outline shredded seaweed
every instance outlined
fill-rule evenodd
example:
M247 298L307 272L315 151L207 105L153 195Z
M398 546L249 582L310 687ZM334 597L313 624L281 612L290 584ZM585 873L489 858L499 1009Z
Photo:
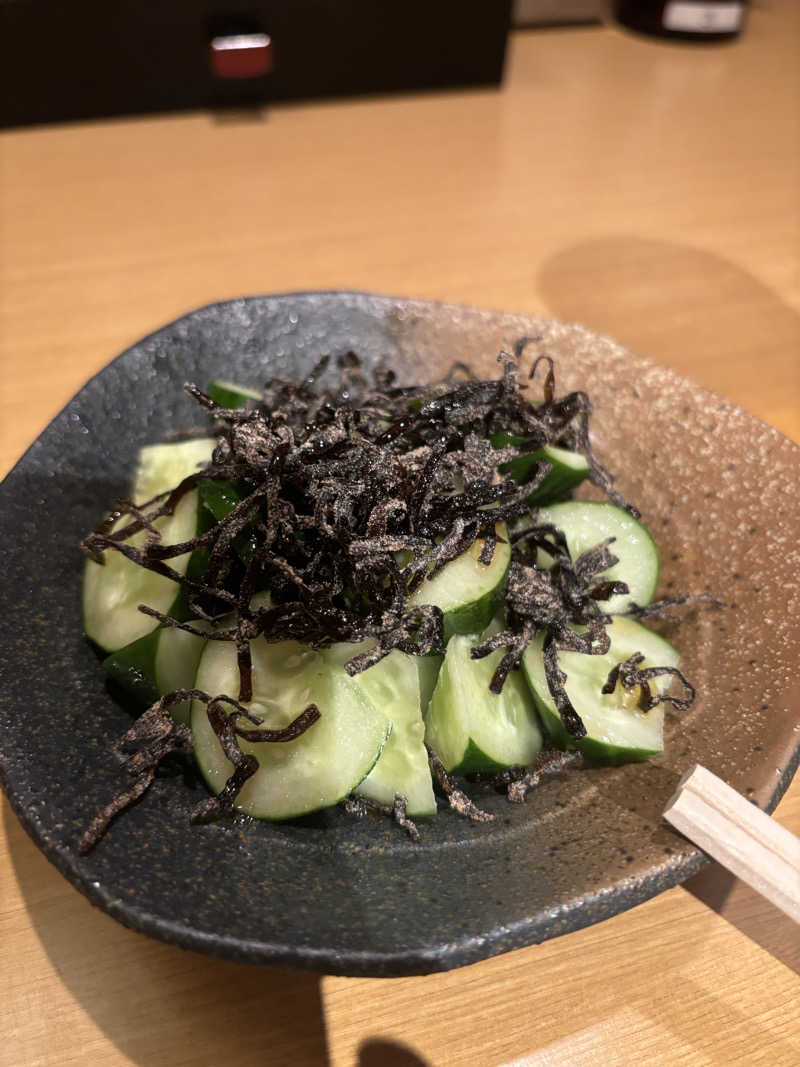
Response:
M480 822L488 822L496 820L494 815L479 808L461 789L457 787L453 778L446 770L440 759L432 749L428 747L429 764L435 779L448 801L450 808L459 814L473 821Z
M583 754L575 750L542 749L532 765L508 782L507 791L507 799L513 803L525 803L529 793L536 789L542 779L554 776L568 769L580 768L583 764Z
M681 617L667 610L672 607L679 607L688 605L707 604L714 607L722 608L727 606L725 602L710 594L703 593L663 598L644 606L631 604L624 613L638 619L647 619L651 618L667 622L678 623L682 621Z
M501 692L509 673L518 667L526 648L541 630L544 634L543 648L545 673L549 689L566 730L576 740L586 735L586 729L565 691L566 675L558 666L558 650L576 651L591 655L603 655L608 651L609 641L606 629L611 617L602 613L599 603L618 593L627 593L627 586L620 582L598 581L598 576L619 560L609 551L610 539L590 549L573 562L561 534L548 525L538 525L534 524L516 538L515 545L544 549L555 561L551 570L540 569L533 563L512 562L509 571L506 596L508 628L471 649L472 659L482 658L502 647L507 649L490 682L490 689L496 693Z
M149 788L155 777L158 766L166 756L171 754L192 755L193 749L190 732L186 726L175 722L168 714L169 708L194 696L195 690L178 690L163 697L142 714L120 740L118 748L145 741L144 746L126 759L123 766L131 779L130 784L119 792L94 818L78 842L78 852L82 855L88 854L103 836L116 816L139 800Z
M625 690L631 691L639 687L640 691L638 706L645 713L661 703L670 702L676 709L684 711L691 707L695 696L695 690L678 668L669 666L643 668L639 666L646 658L639 652L633 654L624 662L616 665L612 668L601 690L602 694L612 694L619 683ZM650 685L650 681L656 678L670 676L678 679L684 687L686 696L681 698L675 697L667 693L657 693Z
M313 648L371 639L371 647L345 664L351 676L368 669L395 649L420 656L445 651L442 610L432 605L408 606L410 596L480 540L479 563L490 566L499 542L497 523L507 524L513 554L505 591L505 629L472 649L474 659L505 649L489 687L497 694L533 639L542 634L546 681L565 728L574 740L585 736L586 728L568 698L559 651L605 654L609 646L603 603L628 588L601 575L616 562L611 538L572 561L562 532L539 519L526 501L551 468L539 461L520 485L501 474L506 463L550 444L582 453L589 465L591 481L636 518L640 512L614 487L614 478L593 455L589 434L592 403L581 389L558 397L552 356L538 353L525 376L519 370L528 347L542 338L524 337L498 357L501 373L496 379L478 379L464 363L455 363L439 384L403 387L386 364L377 364L369 378L352 351L335 360L324 356L303 380L268 379L259 401L237 410L223 407L191 381L184 390L216 424L217 442L210 463L146 504L122 499L82 544L87 556L100 564L109 550L175 583L188 610L169 615L143 603L139 609L163 625L235 646L239 679L238 694L211 697L193 689L164 697L140 719L122 741L148 741L125 765L132 784L98 815L80 842L88 852L118 813L145 793L165 753L191 751L188 731L169 720L168 708L186 698L204 701L211 724L234 771L220 794L195 807L192 822L206 822L232 810L240 790L258 769L258 757L242 751L239 740L277 743L297 737L326 710L310 706L284 731L247 728L262 724L243 707L253 696L252 640L297 641ZM609 675L607 686L640 687L648 708L663 700L687 707L695 693L678 670L642 667L635 656ZM212 526L180 544L164 544L159 523L195 488L211 502ZM430 767L451 808L471 819L490 820L455 784L433 752ZM626 613L636 617L672 619L668 608L715 597L671 597L646 607L631 606ZM669 672L684 682L685 698L654 697L648 681ZM535 765L511 787L517 800L544 772ZM416 840L401 797L396 799L391 815ZM188 553L201 563L180 574L171 562ZM537 565L538 551L551 557L549 571ZM528 395L539 378L540 400ZM269 591L269 603L253 599L261 591Z
M411 818L407 815L407 800L405 796L399 794L395 795L392 805L385 805L369 798L352 794L343 801L343 808L350 816L363 817L370 811L382 816L390 818L399 826L404 829L411 840L417 843L420 839L420 833L418 828Z
M124 761L123 766L132 779L129 786L119 791L92 821L78 842L78 852L84 856L93 848L106 832L115 817L142 797L154 780L159 765L166 756L177 754L191 757L193 750L190 729L185 725L174 721L169 715L169 708L189 700L196 700L206 704L208 717L226 756L235 767L219 796L209 798L196 806L190 817L192 823L207 822L232 809L235 800L242 787L258 768L257 757L243 753L237 741L240 737L248 741L277 743L294 740L320 718L320 712L314 704L310 705L292 722L282 729L267 729L249 730L238 725L240 718L259 727L263 720L253 715L233 699L224 695L212 697L200 689L180 689L162 697L138 718L120 740L118 748L141 742L147 743ZM222 704L230 704L234 710L230 713L224 711Z
M519 452L549 443L581 448L592 463L587 433L589 401L582 391L556 398L553 359L543 355L533 362L531 375L542 362L547 365L542 404L531 403L518 382L518 359L501 353L502 377L480 381L458 364L438 387L397 388L391 371L380 365L369 384L357 358L350 352L339 361L338 379L324 387L325 360L303 381L268 380L261 405L226 410L194 384L187 382L186 391L216 421L219 438L211 463L147 505L117 502L114 526L107 519L84 542L84 550L96 560L110 549L182 586L197 617L211 621L236 608L237 623L215 638L235 641L240 671L239 699L246 702L252 693L249 641L260 635L271 641L294 639L316 648L340 641L376 640L375 652L350 664L351 671L366 669L394 648L419 654L443 650L443 633L437 612L406 611L409 595L481 538L480 563L490 565L497 541L497 522L516 523L529 512L525 500L548 470L545 463L523 487L498 475L498 451L488 443L492 433L503 431L525 441ZM240 499L206 532L177 545L164 545L156 523L203 481L233 485ZM168 561L201 548L208 553L203 576L181 576ZM275 610L251 613L248 602L259 589L269 589ZM252 552L245 567L237 551L237 542L246 528ZM130 538L145 532L144 541L133 545ZM520 357L528 340L516 346Z

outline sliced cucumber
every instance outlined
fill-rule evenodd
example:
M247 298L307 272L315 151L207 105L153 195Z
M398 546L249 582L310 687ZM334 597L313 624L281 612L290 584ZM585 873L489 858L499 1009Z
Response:
M433 579L426 579L408 600L409 607L433 603L443 611L445 641L455 634L480 633L493 617L502 597L503 586L511 557L511 548L505 523L498 523L495 528L499 539L490 564L482 564L479 559L484 543L483 539L476 540L470 548L448 564Z
M204 479L199 483L198 490L200 503L217 522L225 518L245 498L233 482L222 479ZM235 539L234 546L239 557L245 565L249 564L257 547L258 542L249 522Z
M240 503L243 498L241 493L231 481L224 479L204 479L199 483L198 490L202 505L207 509L216 521L224 519Z
M643 606L650 603L654 595L659 575L659 558L656 545L648 530L625 511L615 505L603 502L568 501L540 508L537 520L543 524L551 524L564 532L571 557L575 560L586 551L610 537L616 538L608 548L620 561L601 574L603 579L624 581L628 586L630 593L616 595L600 603L603 611L612 614L622 613L632 602ZM537 554L537 565L545 569L552 569L553 558L541 549Z
M164 628L159 626L154 630L140 638L113 652L104 659L102 665L107 678L126 692L131 700L142 708L148 707L157 701L162 694L157 683L155 662L158 645Z
M617 617L607 629L612 644L605 656L592 656L574 652L560 652L558 656L559 667L567 675L566 690L570 700L587 729L587 736L576 742L565 730L547 685L542 654L544 635L539 635L523 655L523 669L545 726L554 742L563 748L577 748L591 758L618 763L643 760L663 750L664 705L660 704L645 713L637 708L640 690L625 691L619 684L612 694L602 694L601 690L613 668L639 651L645 658L642 667L676 667L680 655L667 641L632 619ZM660 694L667 689L671 680L667 677L650 681Z
M427 753L424 742L425 730L420 707L420 682L415 658L394 650L390 655L353 678L372 703L386 712L392 721L392 730L376 764L355 790L357 794L385 805L391 805L398 794L406 798L406 812L413 817L436 815L436 805ZM370 647L373 642L357 644L338 644L328 650L328 655L342 666L354 656Z
M425 656L416 656L412 657L416 665L419 679L420 705L423 718L426 714L429 704L434 691L443 660L443 656L432 654Z
M546 445L536 451L518 456L498 466L499 472L506 475L516 482L525 483L531 475L534 468L539 461L545 460L551 465L551 469L540 484L526 499L530 505L542 505L561 499L585 480L591 468L583 454L551 445ZM500 448L510 444L521 445L525 439L504 433L492 435L491 442L495 447Z
M391 725L388 709L376 707L360 683L348 675L339 662L340 653L313 650L292 641L272 643L260 637L250 644L253 666L253 700L246 706L264 720L264 728L283 728L313 702L319 708L322 717L293 742L241 742L242 751L256 755L260 767L237 796L236 807L254 817L270 820L292 818L336 803L352 792L373 768L387 740ZM204 703L194 702L190 717L196 760L211 790L218 794L233 771L209 722ZM237 695L239 684L236 650L232 642L208 641L201 658L196 680L197 688L213 695Z
M205 638L171 627L164 627L158 646L155 659L155 672L160 695L164 695L179 689L193 688L202 652L206 644ZM191 703L187 701L170 707L170 714L174 720L188 724L190 720ZM202 620L198 620L192 624L198 629L211 629L210 625Z
M492 676L504 653L502 649L480 660L471 659L470 651L476 644L497 631L497 624L493 624L484 635L457 635L450 640L426 718L426 741L439 757L447 770L454 773L491 772L515 765L525 766L534 761L542 746L542 735L533 700L521 672L511 671L499 696L488 689Z
M209 462L217 440L211 436L178 442L156 444L143 447L139 453L133 488L133 499L135 503L145 503L157 495L175 487L185 478Z
M233 409L246 406L250 402L259 402L262 398L261 392L224 380L214 380L209 385L206 391L209 396L224 408Z
M127 692L136 704L146 708L164 695L178 689L191 688L194 684L197 669L206 638L168 626L158 626L155 630L127 646L110 654L103 662L103 669L108 677ZM184 702L170 708L169 713L175 721L189 723L190 703ZM193 620L193 626L202 630L211 627L202 620Z
M134 642L157 627L157 620L138 611L138 605L143 603L168 614L181 592L171 580L139 566L112 549L106 551L104 566L88 560L84 573L83 594L83 621L86 635L106 652L116 651ZM214 439L195 439L190 441L145 447L141 450L132 496L135 503L144 504L158 494L171 489L210 460L215 443ZM199 519L198 493L192 490L180 500L173 515L155 521L165 544L180 543L196 535ZM186 572L191 554L187 553L168 562L180 575ZM146 534L143 530L129 541L136 546L143 544ZM130 519L122 517L114 527L124 526Z

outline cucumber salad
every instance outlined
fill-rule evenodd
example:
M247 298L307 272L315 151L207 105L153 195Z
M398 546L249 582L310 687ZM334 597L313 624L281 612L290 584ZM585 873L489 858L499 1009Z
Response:
M84 632L102 654L111 687L141 712L121 741L127 775L124 787L94 819L78 845L84 853L94 846L117 814L144 794L166 755L193 758L209 790L191 814L195 823L237 812L267 821L293 818L343 802L350 812L386 812L417 838L416 820L437 814L437 797L471 818L488 819L457 776L495 776L519 800L560 749L568 760L640 761L662 751L665 705L686 709L694 697L671 644L643 624L688 597L653 602L660 568L655 541L593 453L589 437L590 399L583 390L557 396L552 359L541 354L523 371L528 337L520 340L513 354L501 353L499 377L483 380L459 363L437 385L399 386L390 367L381 363L368 374L354 354L321 360L305 380L269 379L261 390L221 380L184 389L209 419L206 433L141 448L130 499L120 500L82 544L87 557L83 586ZM601 499L571 499L585 481Z

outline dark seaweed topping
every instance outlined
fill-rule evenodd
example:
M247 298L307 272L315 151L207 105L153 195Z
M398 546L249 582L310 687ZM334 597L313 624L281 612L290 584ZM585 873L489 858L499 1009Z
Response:
M565 728L572 737L578 739L586 735L586 730L570 701L565 688L566 676L558 665L557 650L576 651L591 655L604 655L609 649L609 639L605 628L611 617L602 613L599 603L616 594L629 591L623 582L597 581L597 576L619 561L609 550L610 539L590 549L573 562L570 557L562 534L549 525L536 525L535 520L532 526L515 537L515 547L541 548L553 558L554 564L551 570L543 570L530 563L512 562L509 569L506 597L508 628L472 649L471 658L481 658L504 646L507 650L491 679L490 690L500 693L509 673L518 666L527 647L541 630L544 634L543 654L547 683ZM576 632L575 627L581 627L584 632Z
M195 807L190 818L191 823L207 823L232 810L237 796L249 778L255 774L259 765L255 755L242 753L238 739L242 738L251 742L275 743L293 741L321 717L319 710L314 704L310 705L286 727L281 729L247 729L237 725L240 719L259 726L264 721L249 712L236 701L226 696L211 698L204 693L195 698L206 702L208 719L228 760L233 764L234 770L222 790L217 796L208 798ZM230 704L235 709L231 712L224 711L223 704Z
M668 608L705 603L714 607L722 608L727 606L725 602L710 594L702 593L662 598L645 606L631 604L624 613L638 619L647 619L651 618L674 623L681 623L681 617L669 611Z
M272 377L264 386L261 401L236 410L223 407L192 383L185 390L214 421L218 437L211 463L144 505L121 499L82 546L97 563L110 550L174 582L181 589L181 610L170 616L144 604L139 609L167 626L235 645L239 672L238 699L185 690L161 699L122 740L148 742L124 764L134 780L93 822L79 846L90 849L116 814L146 791L165 753L189 751L189 733L169 720L166 709L185 698L204 701L211 725L235 770L220 795L197 806L191 820L202 823L231 809L240 789L258 768L257 757L240 750L239 739L276 743L296 738L326 710L309 707L284 731L247 729L260 723L242 706L253 694L252 639L295 640L313 648L371 639L371 647L345 664L350 675L365 671L395 649L418 655L444 651L443 613L434 605L409 606L409 598L450 562L482 540L478 560L488 567L501 540L496 524L506 522L513 551L505 597L505 629L471 650L475 659L506 649L489 686L497 694L535 636L542 634L546 681L567 732L578 740L587 730L569 700L559 651L605 654L609 646L603 603L628 587L600 576L617 561L608 540L571 561L563 533L539 520L527 501L551 469L547 461L532 462L521 485L503 474L510 462L551 444L584 454L592 482L635 517L640 513L615 489L613 476L594 458L589 437L590 399L582 390L557 397L553 359L540 353L521 383L518 368L528 345L541 339L527 336L498 358L500 377L481 381L461 362L437 385L400 387L390 367L378 365L369 381L353 352L334 362L324 357L301 382ZM634 656L611 673L607 685L640 686L649 708L664 699L688 707L694 692L677 669L643 668ZM202 533L178 545L164 545L158 525L195 488L210 517ZM489 820L453 782L433 752L430 766L451 807L473 819ZM668 673L681 679L689 696L679 699L652 695L648 680ZM648 607L630 606L628 615L670 619L667 608L701 598L670 598ZM390 812L414 836L401 797ZM191 552L188 572L181 576L169 561ZM526 395L544 367L540 403ZM514 793L522 795L540 772L533 769ZM538 550L552 558L550 571L536 565Z
M82 855L87 854L103 836L114 818L141 798L152 783L161 760L171 754L191 755L193 750L190 732L186 726L175 722L168 714L168 708L193 697L195 691L179 690L163 697L137 719L131 728L121 738L118 747L122 749L129 745L145 742L144 746L126 759L123 766L131 778L130 786L120 791L95 817L78 842L78 852Z
M453 778L446 770L440 759L432 750L428 747L429 763L435 779L447 799L451 809L473 821L480 822L494 821L495 816L481 809L460 789L456 785Z
M643 668L639 666L644 660L644 656L638 652L631 655L628 660L613 667L601 690L602 694L612 694L618 684L630 692L640 686L638 706L642 711L647 712L660 703L669 702L679 710L687 710L692 705L696 691L677 667L655 667ZM653 678L671 676L678 679L684 687L686 694L685 698L678 698L665 694L654 692L649 683Z
M547 473L548 465L541 462L523 487L498 475L498 464L510 450L492 448L487 437L502 431L523 441L522 451L548 443L588 450L588 397L578 392L555 398L552 359L540 357L548 365L543 404L532 404L517 382L517 361L503 352L501 378L480 381L458 365L438 387L395 388L391 371L379 366L370 385L352 353L340 360L338 381L322 388L323 362L302 382L272 379L265 385L263 403L253 408L225 409L191 382L186 392L214 417L220 437L211 464L147 506L119 500L114 515L131 520L112 530L106 520L83 544L93 559L109 549L183 586L193 616L213 621L236 608L236 621L214 637L236 643L240 674L239 699L246 702L252 694L249 642L261 633L270 641L293 639L317 648L336 642L374 639L374 648L347 665L352 673L366 669L396 648L419 655L444 649L441 614L434 606L407 607L408 596L481 538L480 562L490 564L497 541L496 522L516 523L529 512L525 499ZM163 545L155 521L171 512L185 493L203 483L223 485L231 507L208 531L179 545ZM207 554L204 574L180 576L169 564L174 557L202 549ZM268 588L273 604L256 610L250 602L254 593ZM171 619L141 606L165 624L186 627L186 619ZM131 536L145 533L142 544L131 544ZM241 537L247 531L247 554L243 556Z
M285 742L294 740L319 719L320 713L314 704L310 705L292 722L284 728L248 730L237 725L241 718L258 727L264 721L249 712L236 701L226 696L212 697L199 689L181 689L164 696L139 717L121 739L118 747L122 749L129 745L144 742L144 746L126 759L123 766L132 779L130 786L120 791L109 804L98 813L78 842L79 854L87 854L102 837L115 817L142 797L151 784L161 761L168 755L193 755L193 748L190 730L186 725L175 722L168 714L169 708L189 700L195 700L206 704L208 717L226 756L236 768L218 797L209 798L196 806L190 818L193 823L207 822L232 808L237 795L247 780L258 768L257 758L242 752L237 741L239 737L252 742ZM233 711L229 714L222 709L223 704L232 705Z
M555 749L543 749L539 754L533 764L508 782L507 791L508 800L513 803L523 803L527 798L528 794L536 788L543 778L555 776L565 770L582 767L583 761L583 756L580 752L573 750L563 751Z
M343 807L348 814L358 817L363 817L370 811L382 816L392 818L399 826L405 830L410 839L416 842L420 840L420 834L416 824L407 816L407 798L398 794L394 796L393 805L385 805L366 797L351 795L344 800Z

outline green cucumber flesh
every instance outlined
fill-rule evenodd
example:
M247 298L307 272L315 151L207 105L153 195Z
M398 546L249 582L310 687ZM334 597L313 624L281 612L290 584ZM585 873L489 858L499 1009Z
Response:
M86 635L106 652L117 651L156 629L158 621L138 611L138 604L145 604L169 614L181 592L173 581L137 565L111 548L104 552L105 563L101 565L89 560L85 566L83 589L83 621ZM135 503L142 504L177 485L187 476L209 461L215 444L214 439L195 439L190 441L145 447L141 450L132 496ZM198 494L193 489L183 497L172 514L155 522L165 544L180 543L196 535L199 518ZM169 561L169 565L180 574L186 573L191 553L187 553ZM147 534L143 531L130 539L131 544L140 546ZM131 519L123 516L115 525L115 529L127 524Z
M443 612L445 642L455 634L476 633L484 629L494 615L500 602L506 575L511 557L511 549L505 524L499 522L495 527L498 538L491 563L487 565L480 562L479 558L485 540L479 539L465 552L449 563L431 579L426 578L408 600L409 607L427 604L438 606Z
M484 635L457 635L449 642L426 718L426 741L441 760L447 770L453 773L493 772L515 765L525 766L533 762L542 747L542 735L533 699L520 671L511 671L499 696L490 691L489 686L492 676L504 653L501 649L480 660L471 659L471 649L498 629L495 623Z
M538 462L547 461L551 468L540 484L530 494L527 499L528 504L540 506L563 498L585 480L591 469L586 457L580 453L565 449L552 445L546 445L539 449L516 457L499 465L497 470L518 483L524 484L530 477ZM508 444L521 444L524 439L505 434L496 434L491 439L495 447L503 447Z
M162 696L180 689L189 689L194 687L198 667L207 639L173 627L166 626L161 628L155 659L155 672L159 693ZM191 702L185 701L170 708L170 715L177 722L189 723L191 710ZM211 625L201 620L197 620L192 623L198 629L211 629Z
M107 656L103 663L103 668L108 678L125 691L132 702L142 708L148 707L161 697L178 689L193 688L201 654L208 639L206 635L214 628L225 629L231 626L235 618L234 614L226 614L214 624L199 618L189 618L193 629L202 632L197 634L166 625L161 625L143 637ZM190 703L184 702L169 709L170 716L177 721L189 723ZM250 605L253 610L271 606L269 593L264 591L254 594Z
M563 531L571 558L576 561L580 555L610 537L614 538L608 549L620 562L598 575L598 579L623 581L628 585L629 593L615 595L606 601L597 602L603 611L610 614L622 613L633 603L643 606L650 603L655 593L659 572L658 550L650 533L643 524L615 505L603 502L568 501L539 508L537 521L541 524L550 524ZM553 557L540 549L537 554L537 565L545 569L552 569Z
M208 510L216 521L224 519L244 498L237 488L231 481L223 479L204 479L197 485L202 505Z
M107 678L122 690L133 703L141 709L149 707L161 697L156 678L155 658L162 627L156 629L108 655L103 661L103 669Z
M356 794L384 805L392 805L396 794L406 797L406 813L414 818L436 815L436 805L427 752L424 741L425 732L420 703L420 681L415 658L395 650L376 664L353 677L353 681L366 695L373 705L384 710L392 722L392 730L376 764L355 790ZM328 649L328 656L343 666L345 662L371 646L375 642L363 642L359 644L338 644Z
M238 794L235 807L254 817L273 821L295 817L335 804L351 793L373 768L387 740L391 726L389 712L374 705L362 685L348 675L332 650L316 651L292 641L269 643L260 637L251 642L253 699L246 705L253 714L263 718L265 728L283 728L292 721L310 704L316 704L322 716L299 737L290 742L240 742L243 752L255 754L260 766ZM192 706L191 725L196 760L212 792L219 793L233 771L209 722L205 704L195 701ZM232 642L210 641L205 646L196 677L196 687L213 695L238 695L239 679L236 650Z
M253 402L261 402L262 394L255 390L229 381L216 379L209 384L206 391L208 396L224 408L231 409L241 408Z
M527 496L527 504L539 506L564 497L584 481L590 472L590 467L584 456L578 453L552 446L546 446L537 453L532 454L530 460L545 460L550 463L551 469L537 488ZM520 457L520 459L527 459L530 457Z
M103 662L103 668L108 678L125 691L133 702L140 707L149 707L161 697L176 690L193 687L200 658L207 638L169 626L161 625L143 637L112 653ZM175 721L188 723L190 707L189 701L170 707L170 715ZM203 630L211 626L200 619L191 621L194 627Z
M227 517L244 498L234 483L228 480L204 479L197 485L201 505L217 522ZM257 539L251 528L256 520L255 516L242 530L235 539L234 546L239 557L245 565L249 564L258 545Z
M577 741L568 734L562 723L546 681L542 652L544 635L540 633L523 655L523 669L543 722L553 741L562 748L577 748L590 758L617 763L644 760L663 751L664 704L660 704L645 713L638 708L639 690L625 691L619 684L612 694L602 694L601 690L613 668L639 651L645 658L642 667L676 667L679 661L679 653L667 641L632 619L617 616L607 630L612 644L604 656L592 656L575 652L558 652L558 664L567 677L565 685L570 700L587 730L587 736ZM651 681L660 693L669 688L670 680L669 676Z
M429 704L434 691L444 656L433 654L423 656L413 656L418 673L420 696L420 705L423 718L426 714Z
M141 708L148 707L161 697L177 689L191 688L194 684L198 663L207 638L166 625L158 625L154 630L126 646L109 654L103 661L103 668L108 678L125 691L132 702ZM194 629L208 633L213 625L191 615L184 599L179 597L169 613L180 621L190 621ZM191 556L187 572L190 577L201 578L205 570L205 560L202 564L197 558L204 550L196 550ZM169 708L169 713L175 721L188 723L190 704L185 702ZM227 616L218 623L222 626L230 625L233 616Z

